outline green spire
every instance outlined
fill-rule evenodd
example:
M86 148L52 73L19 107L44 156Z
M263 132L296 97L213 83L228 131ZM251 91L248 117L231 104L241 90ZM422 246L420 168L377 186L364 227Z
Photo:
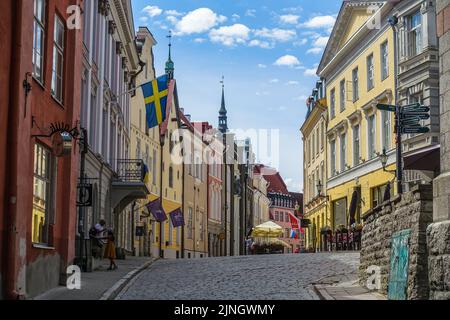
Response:
M165 66L165 71L168 76L169 76L169 79L173 79L174 73L174 63L171 58L171 49L172 45L171 41L172 37L172 33L173 32L169 31L169 35L167 37L169 40L169 54L168 59Z

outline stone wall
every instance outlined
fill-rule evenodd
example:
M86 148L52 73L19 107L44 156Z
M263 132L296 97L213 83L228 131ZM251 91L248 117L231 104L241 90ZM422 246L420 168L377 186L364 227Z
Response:
M429 292L428 279L428 263L426 229L432 221L432 185L421 185L416 187L409 192L385 202L367 212L364 218L359 274L361 285L366 286L368 277L367 268L371 266L379 266L381 274L381 286L380 293L387 295L388 289L392 234L396 232L407 229L411 229L409 253L409 263L407 299L428 299Z
M430 300L450 300L450 220L440 222L431 224L427 230L428 249L429 253L428 261L429 269L429 282L430 294L429 296Z

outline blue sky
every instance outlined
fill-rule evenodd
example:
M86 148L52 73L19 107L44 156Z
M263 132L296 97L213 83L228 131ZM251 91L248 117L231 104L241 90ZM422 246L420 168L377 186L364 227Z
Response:
M223 74L225 79L226 102L230 129L279 129L280 141L279 170L291 191L302 191L303 185L301 136L299 129L305 118L306 109L305 101L316 82L315 70L319 62L341 4L340 0L277 0L242 1L220 0L132 0L135 26L147 26L159 43L154 49L156 73L163 74L168 52L166 36L171 29L174 35L172 57L175 63L175 77L177 81L181 107L192 116L192 121L208 121L216 127L221 95L220 81Z

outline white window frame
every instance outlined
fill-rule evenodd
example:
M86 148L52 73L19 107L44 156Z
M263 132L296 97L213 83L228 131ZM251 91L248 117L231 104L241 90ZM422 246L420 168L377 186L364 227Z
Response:
M367 70L367 91L369 91L373 89L375 84L374 83L375 78L374 75L375 74L374 67L374 56L372 52L371 54L367 56L366 60Z
M358 67L357 67L352 70L352 80L353 98L353 102L355 102L359 100L359 71Z
M32 62L33 66L32 75L35 80L42 84L44 84L45 43L46 11L46 0L34 0L34 13L33 36L33 51ZM39 17L38 9L41 5L41 14ZM40 40L39 46L40 52L38 52L38 40ZM37 67L40 66L40 69Z
M51 93L53 97L57 101L62 104L64 97L64 64L65 42L65 25L62 19L57 15L55 15L54 31L53 52L52 78L51 89ZM57 31L62 31L62 37L60 42L58 38L59 32ZM60 64L61 69L59 70L57 69Z
M380 46L381 69L381 79L382 81L388 78L389 76L389 53L388 40L385 40Z
M407 24L408 29L407 33L408 47L408 54L410 58L421 53L423 49L422 46L423 42L423 38L422 25L423 19L420 10L412 14L408 18L408 26ZM420 21L418 25L414 26L412 25L414 17L419 17Z

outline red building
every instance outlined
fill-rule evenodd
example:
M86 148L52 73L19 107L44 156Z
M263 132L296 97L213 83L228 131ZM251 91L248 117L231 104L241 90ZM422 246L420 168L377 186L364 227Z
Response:
M78 174L79 153L78 143L67 133L78 126L81 93L80 89L82 64L82 30L77 29L76 11L77 0L0 0L0 41L2 48L0 59L0 232L1 257L0 280L2 288L0 298L15 299L33 297L59 284L64 278L67 266L72 264L75 255L76 197ZM62 156L64 149L68 154Z

